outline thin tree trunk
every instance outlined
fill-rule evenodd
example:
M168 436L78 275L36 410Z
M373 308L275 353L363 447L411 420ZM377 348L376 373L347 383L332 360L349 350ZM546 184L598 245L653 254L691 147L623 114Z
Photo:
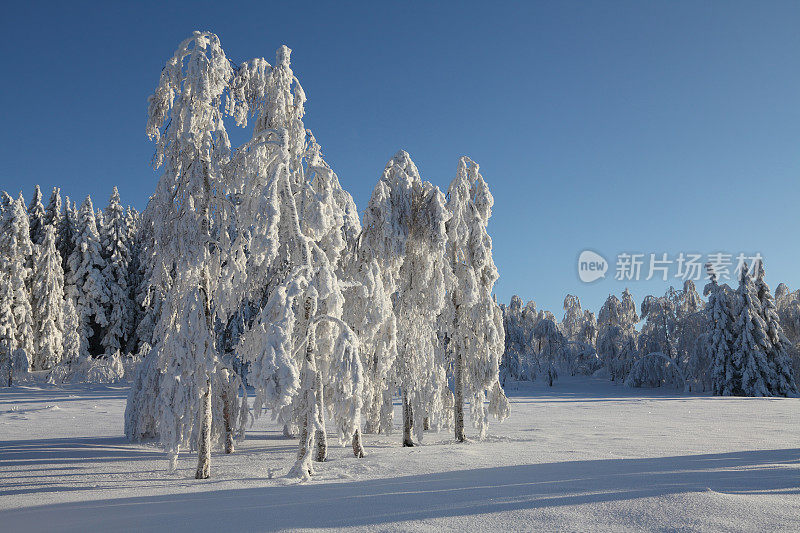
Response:
M464 428L464 410L463 377L463 356L460 350L455 350L454 373L454 420L455 440L458 442L465 442L466 438Z
M211 438L212 409L211 408L211 382L207 379L207 389L203 397L203 414L201 424L198 454L198 464L196 474L196 479L206 479L210 477Z
M294 438L295 436L294 431L293 433L292 429L288 423L285 423L283 427L283 436L287 438Z
M234 449L234 439L233 430L231 422L231 404L229 395L227 391L222 392L223 410L223 417L226 434L225 453L228 454L233 453Z
M357 429L353 436L352 445L353 450L355 458L363 458L365 455L361 435L361 430Z
M324 395L321 376L318 368L315 378L315 386L317 413L319 427L315 433L316 451L314 460L318 462L322 462L326 461L327 455L327 439L325 429L325 424Z
M413 418L412 408L409 401L407 391L404 387L403 392L403 447L413 447L414 445L412 438Z

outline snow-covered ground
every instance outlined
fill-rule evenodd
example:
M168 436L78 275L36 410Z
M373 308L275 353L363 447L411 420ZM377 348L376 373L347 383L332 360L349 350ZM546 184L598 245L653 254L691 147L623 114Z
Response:
M266 420L259 420L233 455L214 454L211 480L193 480L195 457L183 456L178 473L168 473L165 455L155 447L128 444L123 437L123 416L127 387L80 387L22 386L0 390L0 531L55 531L153 530L240 531L347 527L363 530L580 530L730 530L739 531L800 530L800 399L723 398L679 395L661 390L631 390L593 379L566 379L549 388L539 384L509 385L513 412L505 423L492 425L486 441L455 445L449 434L428 433L422 446L405 450L399 446L400 436L364 436L368 456L357 461L349 448L334 446L312 482L301 484L283 477L293 462L297 441L282 438L279 429Z

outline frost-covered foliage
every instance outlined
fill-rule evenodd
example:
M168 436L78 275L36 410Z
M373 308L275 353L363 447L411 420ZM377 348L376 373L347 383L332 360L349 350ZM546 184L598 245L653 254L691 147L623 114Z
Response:
M73 383L89 383L110 384L120 382L125 377L125 369L121 353L117 352L108 357L96 358L80 356L63 362L53 367L47 376L48 382L56 384Z
M505 342L501 310L492 297L492 289L499 275L492 257L492 241L486 230L494 201L476 163L463 156L459 161L456 176L449 186L447 208L451 217L446 223L447 240L446 255L447 268L446 287L448 296L443 312L447 343L446 347L453 372L455 438L462 443L465 439L463 406L466 398L470 401L472 421L482 439L486 432L489 412L485 405L488 392L489 406L496 409L490 413L501 420L508 415L509 404L499 383L499 366Z
M80 319L80 352L82 357L97 356L104 352L101 342L103 329L108 323L106 312L108 307L110 289L108 279L104 273L105 261L102 254L102 248L96 223L95 214L91 199L88 195L77 214L74 248L68 259L68 276L65 288L66 297L73 299Z
M0 268L5 274L13 296L11 306L14 323L14 337L9 339L10 351L15 359L24 356L29 367L34 354L34 322L29 289L32 278L32 269L34 249L30 237L28 218L22 194L15 200L3 192L3 204L5 205L0 222Z
M56 237L55 228L50 225L44 225L45 235L38 253L34 268L34 275L32 283L32 299L35 330L34 338L35 343L31 367L37 370L48 369L61 362L64 348L63 339L64 330L63 311L64 288L63 287L64 279L60 255L56 248Z
M634 363L624 382L627 387L670 387L683 390L685 386L686 380L682 371L675 359L660 352L653 352L646 355L639 357Z

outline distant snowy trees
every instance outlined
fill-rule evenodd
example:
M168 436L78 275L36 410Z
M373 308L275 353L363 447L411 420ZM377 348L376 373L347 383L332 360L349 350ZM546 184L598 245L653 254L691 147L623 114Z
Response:
M562 347L571 343L565 339L580 339L597 352L605 374L611 379L633 387L655 387L666 386L694 391L710 391L718 395L766 396L797 396L798 353L797 344L800 328L800 291L792 293L784 284L778 285L774 297L765 281L763 262L758 261L750 271L744 265L737 290L718 284L716 274L711 270L704 292L709 301L704 302L691 280L687 280L680 291L670 287L663 296L646 296L638 314L631 293L625 289L621 299L611 294L601 308L596 324L591 315L581 320L580 302L572 295L566 296L564 320L558 325L546 318L546 313L536 312L533 301L523 308L521 299L514 295L508 307L503 307L506 336L501 375L518 379L535 379L538 375L551 383L559 371L572 368L574 373L592 374L600 365L585 365L585 351L571 351ZM597 330L595 345L591 336Z
M8 281L3 287L4 307L10 314L0 316L6 321L0 327L0 341L3 345L0 366L4 370L16 370L18 378L23 378L27 371L50 371L50 379L55 381L88 379L87 373L78 371L78 357L82 359L94 378L107 379L111 363L108 357L122 351L118 346L108 350L101 341L107 330L101 325L105 316L112 315L120 308L129 309L133 304L126 288L128 272L121 272L111 279L107 270L112 253L106 256L90 197L77 213L68 198L64 206L58 186L53 189L46 207L42 203L40 188L36 185L31 205L27 207L21 193L16 200L3 192L0 204L0 252L2 259L0 268ZM136 239L136 233L129 228L138 221L138 215L134 210L125 215L121 223L112 216L106 217L112 224L103 226L105 231L112 227L121 232L118 242L120 247L129 247ZM104 295L115 292L123 295L113 303ZM93 358L103 359L89 365ZM114 193L115 200L119 204L119 195ZM117 368L112 374L120 375Z

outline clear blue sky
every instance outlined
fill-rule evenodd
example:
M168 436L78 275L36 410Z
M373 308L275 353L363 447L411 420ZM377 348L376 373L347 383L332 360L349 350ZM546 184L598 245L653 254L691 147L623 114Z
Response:
M402 2L359 3L256 2L242 8L228 3L57 2L8 3L0 21L0 55L3 59L0 188L30 197L35 182L48 191L55 184L75 199L89 194L102 206L117 183L124 201L142 209L157 179L148 164L154 149L144 135L146 99L156 85L160 70L179 42L196 29L217 32L230 59L238 62L259 55L273 62L275 49L284 43L293 49L293 67L309 97L306 122L361 211L387 160L401 147L410 153L425 178L445 189L454 174L458 157L466 154L479 162L497 202L490 228L501 278L495 289L502 302L515 293L559 314L565 292L575 293L595 312L607 295L625 287L612 276L589 285L579 282L575 261L583 248L597 250L613 263L618 252L760 252L765 257L769 282L800 286L798 175L800 164L800 2L488 2L425 5ZM638 302L646 293L664 293L667 282L628 282Z

